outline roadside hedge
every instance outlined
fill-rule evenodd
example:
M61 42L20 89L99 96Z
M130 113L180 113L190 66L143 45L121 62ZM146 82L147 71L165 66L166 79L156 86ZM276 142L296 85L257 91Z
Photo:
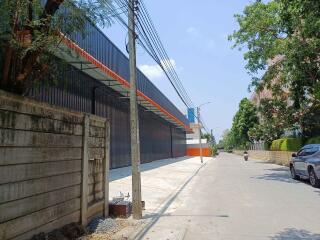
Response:
M306 143L307 144L320 144L320 136L316 137L314 137L307 140Z
M280 139L272 141L272 143L270 147L270 150L273 151L280 151L282 142L285 140L283 139Z
M274 140L271 145L270 150L275 151L297 151L302 147L303 143L301 138L281 138L283 139Z

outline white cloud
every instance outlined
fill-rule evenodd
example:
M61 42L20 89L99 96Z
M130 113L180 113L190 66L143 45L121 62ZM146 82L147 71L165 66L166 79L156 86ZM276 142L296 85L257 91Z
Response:
M153 80L156 79L162 78L163 76L163 72L161 68L157 65L141 65L139 68L147 77Z
M189 29L188 27L186 31L187 33L188 34L194 37L201 37L201 35L195 27L189 27Z
M165 75L162 69L159 65L151 65L143 64L145 65L140 65L139 68L150 80L155 80L160 79L165 77ZM175 60L171 59L170 58L170 62L174 68L176 67L176 63ZM164 66L166 66L165 65L164 61L161 61Z
M192 26L186 29L186 33L190 36L191 36L193 42L195 42L195 40L204 51L211 51L215 49L216 47L216 41L208 36L198 31L199 30Z

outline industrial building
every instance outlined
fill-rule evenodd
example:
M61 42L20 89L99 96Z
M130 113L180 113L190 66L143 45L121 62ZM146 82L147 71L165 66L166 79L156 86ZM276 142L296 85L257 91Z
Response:
M68 65L63 71L63 75L53 87L42 86L33 88L28 94L32 98L77 111L85 112L108 118L111 122L111 168L117 168L127 166L131 164L130 145L129 92L130 88L129 77L129 61L126 55L119 50L104 34L100 29L88 21L85 27L85 36L79 33L73 36L72 40L65 38L56 54L58 58L63 59ZM139 69L137 75L139 114L141 161L143 163L161 159L184 156L186 155L186 132L190 130L188 120L177 108Z

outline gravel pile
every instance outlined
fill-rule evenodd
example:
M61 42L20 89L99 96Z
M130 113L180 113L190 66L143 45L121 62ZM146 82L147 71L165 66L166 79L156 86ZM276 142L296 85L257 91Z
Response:
M101 234L111 232L117 231L118 229L118 225L116 220L110 218L104 219L106 218L97 218L93 220L92 220L87 227L87 230L91 233Z

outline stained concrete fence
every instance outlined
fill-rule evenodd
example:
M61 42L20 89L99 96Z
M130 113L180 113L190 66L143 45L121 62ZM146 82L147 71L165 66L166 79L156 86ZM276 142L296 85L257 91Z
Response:
M250 150L248 151L249 157L249 159L257 159L285 166L289 166L290 161L293 152L283 151L274 151L254 150ZM239 155L243 155L243 151L238 150L234 150L234 153Z
M71 111L10 94L0 90L0 240L10 239L21 240L28 239L41 232L47 232L73 222L79 222L85 225L94 217L100 215L108 216L108 181L110 142L110 136L109 121L99 117Z

